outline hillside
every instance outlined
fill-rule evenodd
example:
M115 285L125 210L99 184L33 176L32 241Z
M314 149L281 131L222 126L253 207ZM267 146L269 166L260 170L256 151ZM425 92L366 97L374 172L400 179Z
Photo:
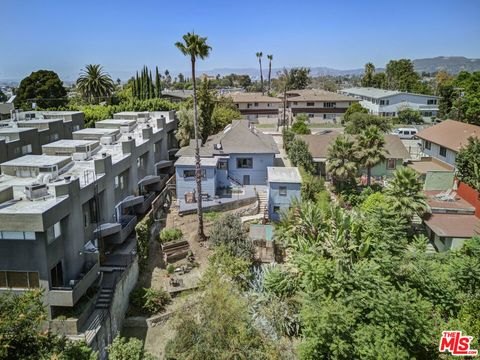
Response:
M417 59L413 60L414 66L416 71L421 72L435 72L440 70L444 70L450 73L455 74L463 70L471 72L476 71L480 71L480 59L469 59L465 57L458 56L448 57L441 56L439 57L431 58Z

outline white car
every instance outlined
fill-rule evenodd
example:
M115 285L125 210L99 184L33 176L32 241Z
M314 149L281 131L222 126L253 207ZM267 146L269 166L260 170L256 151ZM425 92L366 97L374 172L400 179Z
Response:
M410 128L401 128L395 129L392 133L393 135L397 135L398 136L402 139L413 139L418 132L419 131L415 128L414 127Z

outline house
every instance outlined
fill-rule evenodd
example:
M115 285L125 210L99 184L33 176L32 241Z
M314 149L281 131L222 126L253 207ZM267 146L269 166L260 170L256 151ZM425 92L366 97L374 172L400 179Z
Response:
M259 118L273 118L278 119L280 109L283 109L283 101L276 97L267 96L260 93L244 93L238 92L234 93L229 93L224 96L230 97L244 119L255 121Z
M161 97L170 100L171 102L178 103L184 101L193 96L193 90L162 90L162 92Z
M211 198L228 189L251 185L267 185L267 168L274 165L275 155L279 153L273 137L256 130L247 120L235 120L218 134L211 136L200 148L202 176L202 189L203 195ZM183 201L195 191L195 164L194 160L195 148L193 139L189 145L179 150L176 155L178 159L175 164L177 199Z
M294 198L300 200L301 196L301 185L302 181L300 173L297 167L267 167L268 197L268 208L269 220L276 221L280 220L280 212L288 210Z
M420 111L421 115L427 120L432 117L436 117L439 109L438 104L440 98L437 96L411 93L367 87L355 87L339 90L341 94L352 96L360 100L360 104L365 108L368 109L371 114L383 116L398 116L399 111L407 108Z
M165 161L170 164L167 137L177 126L177 119L168 112L164 112L161 118L151 116L144 122L139 122L129 130L105 141L104 137L89 139L65 139L43 144L41 148L42 154L28 154L1 163L0 188L0 293L12 289L18 292L33 288L43 288L43 300L51 327L58 316L78 311L85 322L95 309L108 311L112 294L109 290L135 259L136 238L133 234L138 215L147 212L153 201L168 179L168 173ZM85 307L81 300L87 292L94 294L99 300ZM113 130L105 129L104 133Z
M14 104L12 103L8 103L0 103L0 120L9 119L11 115L11 113L14 109Z
M446 120L433 126L426 128L417 133L417 136L422 142L421 148L423 153L444 163L455 166L456 155L462 147L467 145L470 137L480 138L480 126L474 125L452 120Z
M409 161L407 166L415 171L419 176L423 183L423 190L436 190L438 191L447 190L451 188L454 181L454 176L455 170L453 166L434 158L427 157L423 157L417 161Z
M385 137L385 148L387 152L386 160L378 164L371 169L371 175L374 177L388 177L392 176L394 171L410 158L410 154L409 153L398 136L386 134ZM321 133L312 135L297 135L297 138L301 139L307 143L310 152L317 167L317 174L324 176L328 176L326 169L326 164L328 156L328 150L330 146L335 140L337 136L341 135L340 132L332 131L325 131ZM359 173L366 173L366 169L361 169Z
M292 90L287 92L287 106L293 116L303 113L307 114L310 119L334 120L341 118L350 105L359 101L359 100L353 97L323 90Z
M41 111L17 112L12 113L13 118L0 121L0 162L4 162L28 154L34 154L38 155L42 153L41 146L48 143L61 139L72 139L74 132L84 128L84 116L83 112L68 111Z

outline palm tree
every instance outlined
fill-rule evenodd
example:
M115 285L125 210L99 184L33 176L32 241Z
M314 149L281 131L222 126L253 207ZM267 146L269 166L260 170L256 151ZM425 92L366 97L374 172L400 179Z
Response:
M89 103L98 103L102 98L104 99L108 97L113 93L115 86L111 77L103 71L102 65L96 64L90 64L85 66L85 69L82 69L80 76L77 80L77 87L83 97L86 98Z
M364 75L362 79L362 86L369 87L371 87L373 84L373 77L375 73L375 67L373 63L369 62L370 63L365 64L365 71Z
M330 175L334 183L342 185L348 180L354 177L358 169L357 159L355 157L355 142L345 135L339 135L331 145L328 150L327 165L327 171Z
M268 89L270 93L271 87L271 73L272 65L273 55L267 55L268 61L269 59L269 63L268 80Z
M367 185L370 186L371 182L371 168L386 159L387 152L384 147L385 145L385 139L379 128L375 126L369 126L357 137L357 152L356 157L359 159L361 166L367 168Z
M263 53L261 52L257 52L256 55L259 61L260 72L261 86L262 94L264 94L263 79L263 75L262 68L261 59L263 55Z
M201 37L193 33L188 33L183 36L183 42L176 42L175 45L183 55L190 56L193 87L194 113L194 127L195 149L195 175L197 191L197 203L198 225L197 233L199 240L205 240L203 225L202 199L201 182L202 178L201 171L200 153L199 144L199 131L198 118L197 99L196 88L195 65L197 58L203 59L207 58L212 48L206 43L207 39L206 37Z
M428 207L425 196L423 192L423 184L416 172L408 167L403 167L396 170L393 178L389 183L386 190L386 194L390 201L393 211L399 214L410 222L414 215L422 215L427 211Z

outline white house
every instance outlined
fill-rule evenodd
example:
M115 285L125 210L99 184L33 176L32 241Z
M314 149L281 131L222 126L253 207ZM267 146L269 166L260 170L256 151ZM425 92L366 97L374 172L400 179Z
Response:
M438 103L440 98L437 96L411 93L396 91L367 87L356 87L339 90L341 94L352 96L360 100L360 104L365 108L368 109L371 114L385 116L397 116L399 111L408 108L419 111L425 119L437 116L438 110Z

